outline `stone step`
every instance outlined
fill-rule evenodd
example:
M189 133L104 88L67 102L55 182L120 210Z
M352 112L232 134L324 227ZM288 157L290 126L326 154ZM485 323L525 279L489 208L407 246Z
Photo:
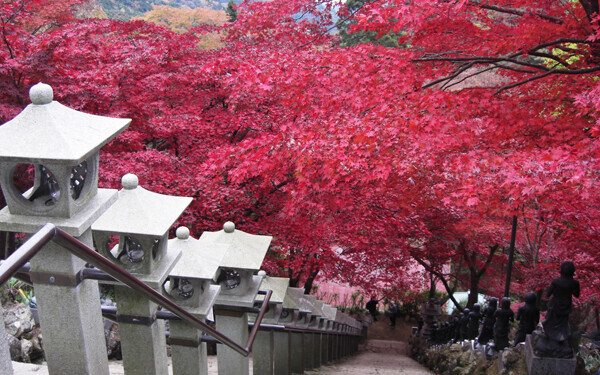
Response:
M428 370L411 358L406 355L408 347L406 343L397 341L379 340L368 340L357 354L344 359L334 364L323 366L316 371L307 371L306 374L337 375L337 374L358 375L432 375L435 374Z

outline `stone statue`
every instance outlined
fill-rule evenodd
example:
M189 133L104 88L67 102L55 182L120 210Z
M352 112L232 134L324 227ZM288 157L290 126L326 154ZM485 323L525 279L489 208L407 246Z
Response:
M449 341L449 323L447 322L443 322L442 325L442 336L441 343L445 344L446 343Z
M468 339L467 338L468 334L468 330L469 318L470 310L467 308L465 308L463 313L463 317L461 318L460 325L460 341Z
M495 320L494 315L497 309L497 299L493 297L489 300L488 304L483 313L484 318L480 334L477 340L478 340L479 344L484 345L493 337L493 328Z
M540 311L536 306L536 293L530 292L525 295L525 304L519 308L515 319L519 322L514 342L514 345L525 341L527 334L531 334L534 330L539 322Z
M579 297L580 293L580 285L578 281L574 280L575 268L574 264L570 261L562 262L560 271L561 277L553 280L547 291L547 296L552 298L549 303L545 321L543 323L543 333L539 331L535 331L532 336L534 351L537 356L544 357L569 358L573 357L573 352L567 341L571 333L568 321L569 315L572 308L572 296Z
M457 315L459 316L455 318L455 327L454 338L456 342L462 341L461 340L461 323L464 316L464 315L462 312Z
M501 308L496 310L494 314L495 320L494 329L493 327L494 335L494 346L495 350L499 351L509 346L509 340L510 324L514 319L514 313L510 307L510 299L506 297L501 300Z
M480 313L481 308L479 304L474 304L473 311L470 312L469 317L467 339L472 340L476 339L479 332L479 324L482 316L481 311Z
M448 331L447 336L447 341L454 341L456 336L456 328L458 323L458 317L455 316L455 317L450 320L449 323Z
M438 343L439 339L439 332L438 325L436 321L435 321L431 324L430 331L429 344L432 345L434 345Z

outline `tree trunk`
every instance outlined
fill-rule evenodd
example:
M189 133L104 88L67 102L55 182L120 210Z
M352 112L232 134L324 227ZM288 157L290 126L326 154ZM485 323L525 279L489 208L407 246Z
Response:
M310 294L311 291L313 286L314 281L319 272L319 270L317 270L310 273L304 285L304 294Z
M430 286L429 295L429 299L431 299L435 298L436 290L436 278L434 275L430 274Z
M16 236L14 232L0 232L0 259L7 259L15 250L16 245L15 236Z
M478 276L479 272L473 272L473 270L471 270L470 285L470 290L467 303L466 308L471 309L472 309L475 303L477 303L479 291L479 285L480 277Z

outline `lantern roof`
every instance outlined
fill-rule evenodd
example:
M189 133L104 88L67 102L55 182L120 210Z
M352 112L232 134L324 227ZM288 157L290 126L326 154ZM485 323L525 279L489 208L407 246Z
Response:
M345 323L345 314L339 310L336 309L336 314L335 321L338 323Z
M284 309L297 310L301 309L300 308L297 300L293 298L291 294L287 293L289 286L286 290L286 292L283 303L282 305Z
M314 302L305 297L308 296L304 294L304 289L300 288L288 287L287 290L287 295L289 295L292 301L296 303L299 308L300 312L305 313L311 313L312 311Z
M139 186L137 176L128 174L122 177L123 188L118 193L118 199L92 226L93 231L97 231L154 236L163 236L170 228L192 201L192 198L171 196L151 192Z
M263 280L260 288L264 290L271 290L272 294L269 302L273 304L283 304L286 297L287 291L289 284L289 278L276 277L272 277L266 276ZM263 300L264 296L261 295L257 296L257 300Z
M250 234L239 230L235 229L235 224L231 222L225 222L223 230L214 232L204 232L199 239L202 242L208 244L220 243L229 245L221 263L221 267L254 270L259 270L265 257L271 242L272 236Z
M169 250L174 249L182 251L182 256L168 275L180 278L190 278L210 280L214 279L216 275L223 257L227 249L227 245L223 244L214 244L210 247L198 240L190 236L189 228L181 227L176 230L176 238L169 240L168 243Z
M317 315L323 317L325 317L325 312L324 314L323 308L326 302L316 299L316 297L314 298L317 300L315 300L313 312L313 315Z
M318 301L316 296L312 295L306 295L305 293L304 298L307 300L311 310L312 314L312 316L319 316L323 315L322 307L322 303L318 303L321 301Z
M332 305L325 304L322 309L326 318L332 321L335 321L338 310L334 307L330 306Z
M132 119L106 117L88 114L67 107L53 100L53 91L49 85L40 83L30 88L30 96L32 103L25 108L20 114L0 127L0 161L51 163L62 162L66 164L75 165L86 159L98 150L126 128L130 123Z

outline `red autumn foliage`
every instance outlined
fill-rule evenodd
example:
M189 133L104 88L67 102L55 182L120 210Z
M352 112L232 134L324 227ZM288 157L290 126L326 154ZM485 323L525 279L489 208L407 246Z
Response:
M198 236L204 230L217 230L225 220L233 220L242 231L273 234L275 242L263 266L271 274L285 275L309 288L317 275L370 288L405 290L423 287L419 274L407 272L417 262L451 286L499 295L503 290L512 215L519 217L514 293L520 294L545 287L564 259L574 260L583 288L581 302L596 301L600 294L599 273L599 119L597 19L582 3L551 3L528 0L492 3L425 1L368 3L356 13L342 12L356 22L353 29L402 32L404 48L386 48L369 43L341 49L330 32L334 3L299 0L241 4L237 22L225 25L224 47L213 50L197 49L199 29L181 35L148 23L87 20L74 22L66 15L47 14L6 6L2 9L3 42L0 54L0 120L5 123L26 105L28 87L40 80L52 85L59 102L90 113L133 118L132 126L102 151L101 185L116 188L121 175L130 172L138 174L142 185L154 191L196 198L180 222ZM32 24L52 26L31 30ZM33 6L45 2L21 2Z

